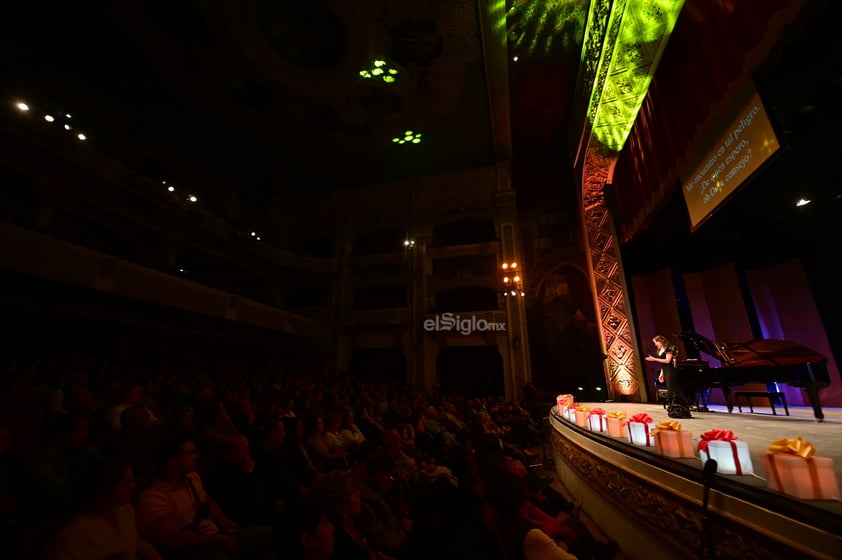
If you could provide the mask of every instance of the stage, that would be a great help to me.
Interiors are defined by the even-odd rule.
[[[749,447],[755,475],[715,475],[709,501],[710,539],[704,534],[702,463],[700,459],[673,459],[660,456],[653,447],[646,448],[632,445],[626,440],[582,428],[556,415],[554,406],[549,417],[556,471],[562,483],[574,498],[582,502],[585,511],[609,537],[617,540],[624,555],[630,558],[686,558],[688,554],[697,555],[708,544],[719,558],[842,558],[842,502],[835,500],[800,500],[768,489],[762,456],[775,439],[799,436],[814,445],[817,455],[833,458],[837,480],[842,482],[842,408],[824,408],[825,420],[817,423],[811,407],[789,407],[789,417],[778,407],[776,416],[768,406],[729,413],[724,406],[712,405],[709,412],[693,412],[691,419],[678,419],[683,430],[690,431],[696,443],[700,434],[716,429],[730,430]],[[579,403],[592,408],[623,412],[630,416],[646,412],[654,421],[651,427],[670,419],[660,403]]]

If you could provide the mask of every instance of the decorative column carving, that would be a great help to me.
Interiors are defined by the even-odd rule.
[[[608,358],[605,363],[607,385],[610,400],[645,401],[645,385],[642,364],[635,350],[637,346],[634,328],[631,321],[632,313],[627,296],[628,292],[620,252],[620,247],[613,220],[604,203],[603,187],[610,177],[617,159],[617,154],[600,148],[592,143],[585,155],[583,174],[583,194],[582,198],[586,245],[589,257],[588,264],[603,349]]]

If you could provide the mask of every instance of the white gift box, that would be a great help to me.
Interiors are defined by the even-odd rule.
[[[597,414],[593,414],[588,417],[588,425],[590,430],[596,432],[605,432],[607,429],[607,424],[606,419],[604,415]]]
[[[649,427],[651,422],[647,423],[630,420],[626,425],[626,428],[629,440],[633,445],[648,447],[655,446],[655,438],[651,435]]]
[[[575,407],[567,407],[567,408],[564,415],[565,419],[573,423],[575,423],[576,418],[575,415]]]
[[[701,449],[699,451],[701,461],[703,466],[711,458],[717,461],[717,471],[719,474],[738,475],[752,475],[754,472],[748,446],[745,442],[737,440],[726,441],[724,440],[708,440],[707,452]]]

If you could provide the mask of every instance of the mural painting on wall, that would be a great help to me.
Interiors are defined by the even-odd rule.
[[[592,296],[586,274],[574,267],[561,265],[543,279],[535,303],[528,311],[528,318],[533,380],[538,388],[571,393],[584,400],[604,400],[605,384],[601,347]],[[602,387],[602,394],[595,388]]]

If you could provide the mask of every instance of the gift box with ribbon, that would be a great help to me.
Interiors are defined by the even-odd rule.
[[[700,435],[700,440],[698,444],[699,455],[703,466],[710,459],[717,460],[717,470],[718,474],[737,475],[752,475],[754,472],[748,446],[745,442],[740,441],[731,431],[726,430],[714,429]]]
[[[618,411],[609,411],[605,417],[607,432],[610,436],[623,438],[627,438],[627,434],[625,428],[625,426],[628,420],[626,413]]]
[[[588,415],[590,411],[590,407],[584,406],[579,406],[575,409],[575,413],[574,422],[579,426],[584,427],[588,427]]]
[[[695,450],[692,439],[692,434],[688,431],[681,429],[681,424],[676,421],[662,421],[651,432],[655,439],[655,445],[657,452],[661,455],[674,458],[695,458]]]
[[[573,402],[565,407],[564,418],[570,421],[575,423],[575,413],[576,409],[580,406],[578,403]]]
[[[593,408],[588,414],[588,426],[591,431],[598,432],[602,432],[606,431],[605,410],[601,408]]]
[[[654,438],[650,433],[649,425],[654,421],[647,413],[639,413],[630,417],[626,425],[626,429],[630,443],[634,445],[648,447],[654,446]]]
[[[776,440],[769,447],[769,451],[763,455],[764,468],[766,472],[768,486],[773,489],[803,500],[840,500],[840,492],[832,459],[815,455],[813,445],[799,437]]]
[[[573,403],[574,399],[573,395],[569,394],[559,394],[556,399],[557,407],[557,413],[563,417],[565,412],[566,407]]]

